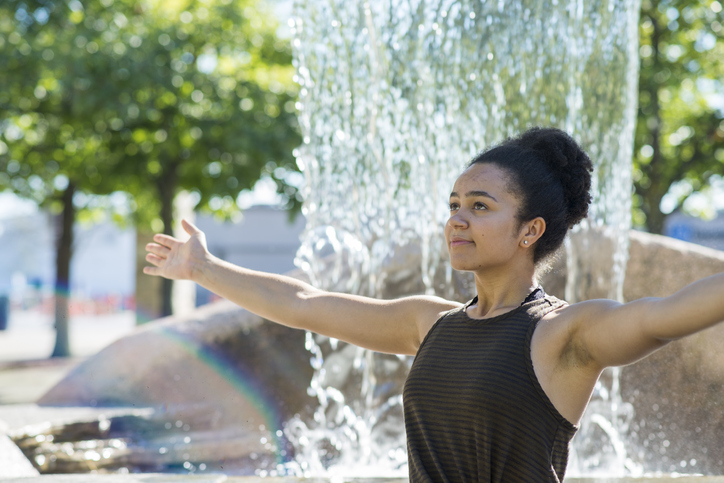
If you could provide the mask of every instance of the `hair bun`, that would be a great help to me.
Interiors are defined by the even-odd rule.
[[[573,138],[560,129],[536,127],[476,155],[468,166],[480,163],[491,163],[506,171],[510,176],[506,187],[520,200],[516,218],[522,223],[541,217],[546,223],[546,230],[534,244],[533,261],[537,264],[547,259],[560,248],[569,229],[586,217],[591,199],[590,195],[592,164],[589,158]]]
[[[592,162],[588,156],[571,136],[559,129],[535,127],[523,133],[520,139],[521,144],[536,153],[559,179],[563,188],[567,209],[566,222],[570,228],[587,216],[591,197],[590,193],[591,181],[590,174],[593,170]]]

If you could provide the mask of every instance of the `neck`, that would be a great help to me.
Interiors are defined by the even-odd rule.
[[[523,271],[510,270],[499,273],[475,273],[475,280],[478,299],[477,304],[468,308],[468,315],[473,318],[488,318],[499,315],[519,306],[538,285],[533,268]]]

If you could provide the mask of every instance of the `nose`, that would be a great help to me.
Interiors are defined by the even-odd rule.
[[[467,220],[458,212],[452,215],[451,215],[447,222],[448,225],[452,228],[458,229],[465,228],[469,225],[468,224]]]

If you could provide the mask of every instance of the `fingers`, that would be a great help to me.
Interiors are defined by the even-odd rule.
[[[160,267],[166,260],[166,258],[155,255],[151,253],[148,253],[145,258],[147,262],[148,262],[156,266],[156,267]]]
[[[184,229],[189,235],[193,235],[202,231],[197,228],[197,227],[187,220],[183,218],[181,222]]]
[[[147,266],[143,268],[143,272],[144,274],[160,276],[161,275],[160,270],[158,267],[151,267]]]
[[[182,242],[171,236],[163,234],[156,234],[153,238],[154,241],[161,245],[170,249],[177,247],[183,244]]]
[[[156,266],[149,266],[143,267],[143,273],[149,275],[162,276],[162,269],[161,264],[166,260],[151,253],[148,253],[145,258],[147,262],[148,262]]]
[[[149,252],[160,257],[165,258],[167,257],[170,251],[170,247],[160,245],[155,243],[148,243],[145,248]]]

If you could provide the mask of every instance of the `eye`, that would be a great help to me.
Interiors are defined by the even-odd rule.
[[[475,202],[473,206],[474,209],[477,210],[487,210],[487,206],[484,203],[480,202]]]
[[[452,211],[457,211],[459,208],[459,204],[455,202],[450,202],[449,206],[449,210]]]

